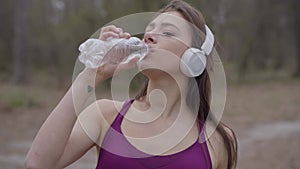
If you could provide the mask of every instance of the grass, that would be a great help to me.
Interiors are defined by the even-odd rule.
[[[59,100],[53,100],[53,99],[58,97],[63,90],[58,90],[54,87],[50,88],[45,86],[33,85],[25,85],[19,86],[8,83],[6,84],[2,84],[0,88],[0,111],[5,111],[12,112],[19,109],[33,109],[48,108],[49,106],[53,106],[54,102]]]
[[[228,84],[226,105],[222,120],[235,131],[239,138],[251,128],[267,123],[275,123],[281,121],[300,121],[300,79],[286,79],[278,81],[274,80],[263,81],[257,81],[254,83],[240,83]],[[12,85],[8,83],[2,83],[0,87],[0,144],[5,145],[13,141],[32,140],[37,131],[40,127],[51,111],[59,101],[68,88],[59,89],[54,85],[48,85],[46,82],[20,86]],[[300,164],[296,158],[299,154],[299,150],[294,148],[300,139],[297,135],[294,135],[293,140],[281,139],[270,140],[257,142],[251,151],[254,155],[248,158],[243,158],[239,163],[239,168],[245,169],[256,168],[274,168],[274,166],[287,166],[286,169],[292,169],[299,168]],[[2,155],[16,154],[23,156],[28,152],[27,148],[19,148],[7,146],[3,146]],[[99,88],[98,92],[102,92],[104,97],[110,97],[109,91],[104,88]],[[0,166],[8,165],[8,168],[17,168],[18,164],[9,164],[0,162]],[[284,159],[281,162],[276,155],[285,153]],[[292,144],[283,146],[285,142],[289,142]],[[249,152],[240,152],[245,156]]]
[[[269,81],[250,83],[228,83],[226,105],[223,119],[234,126],[248,126],[252,124],[254,120],[261,123],[276,120],[291,120],[300,116],[300,106],[299,102],[300,98],[300,80],[295,78],[296,79],[286,79],[279,81]],[[59,89],[54,85],[47,85],[44,83],[38,83],[27,85],[18,86],[7,83],[0,86],[0,112],[13,112],[19,109],[25,109],[30,110],[39,109],[48,111],[54,108],[68,88]],[[111,97],[109,88],[107,88],[108,83],[96,90],[97,94],[101,92],[101,98],[109,98]]]

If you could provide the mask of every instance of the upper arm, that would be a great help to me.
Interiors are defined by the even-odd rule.
[[[99,146],[101,143],[101,137],[104,128],[107,128],[105,124],[106,118],[104,117],[114,114],[114,110],[112,108],[112,103],[107,100],[100,100],[95,102],[82,111],[77,120],[74,126],[71,134],[67,143],[63,154],[57,164],[57,168],[63,168],[69,165],[81,157],[90,149],[97,144]]]
[[[77,120],[74,126],[71,134],[67,143],[64,151],[63,154],[59,160],[56,167],[57,169],[63,168],[71,164],[75,161],[81,157],[91,148],[96,144],[88,136],[78,120]]]

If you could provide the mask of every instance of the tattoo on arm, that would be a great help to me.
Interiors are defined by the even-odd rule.
[[[93,91],[93,87],[89,85],[88,85],[87,89],[88,93],[92,92]]]

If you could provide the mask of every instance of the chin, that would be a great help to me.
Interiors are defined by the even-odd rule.
[[[152,71],[156,69],[153,69],[153,66],[150,65],[153,65],[148,62],[150,61],[145,60],[141,60],[143,61],[140,61],[137,65],[139,72],[140,72],[146,75],[147,74]]]

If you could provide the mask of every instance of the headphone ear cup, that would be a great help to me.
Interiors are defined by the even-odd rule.
[[[206,56],[204,52],[198,49],[194,48],[190,48],[186,50],[182,56],[180,64],[180,69],[182,73],[189,77],[196,77],[202,74],[205,69],[206,65]]]

